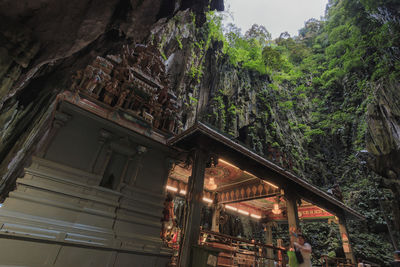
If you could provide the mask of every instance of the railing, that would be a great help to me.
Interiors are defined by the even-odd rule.
[[[214,232],[203,230],[200,232],[199,245],[215,249],[219,251],[218,255],[217,266],[233,267],[234,266],[252,266],[257,267],[278,266],[282,267],[286,266],[286,250],[283,248],[251,241],[248,240]]]
[[[340,267],[338,266],[345,267],[355,267],[356,265],[352,263],[350,259],[330,257],[326,255],[322,255],[321,258],[322,267]]]
[[[354,266],[355,267],[356,265],[357,264],[353,264],[350,259],[330,257],[326,255],[323,255],[321,258],[322,267],[328,267],[332,266],[337,267]],[[363,267],[380,267],[380,265],[369,261],[363,260]]]
[[[380,267],[380,265],[369,261],[363,260],[363,263],[365,267]]]

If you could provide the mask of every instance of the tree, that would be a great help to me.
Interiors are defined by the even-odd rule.
[[[262,46],[265,46],[272,38],[271,34],[268,31],[263,25],[253,24],[251,28],[245,33],[245,39],[249,40],[252,39],[258,40]]]
[[[267,46],[263,48],[262,54],[263,60],[267,68],[268,68],[272,70],[280,70],[282,66],[282,59],[280,54],[278,50],[270,46]]]

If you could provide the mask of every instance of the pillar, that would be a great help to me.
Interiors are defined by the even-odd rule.
[[[299,220],[297,206],[297,198],[295,194],[293,194],[285,192],[285,196],[287,209],[288,222],[289,228],[289,232],[291,243],[294,241],[294,236],[290,233],[292,232],[296,232],[299,228]]]
[[[45,158],[47,152],[49,148],[55,137],[60,130],[72,117],[71,115],[61,112],[57,111],[54,116],[54,119],[52,123],[52,127],[45,133],[44,137],[40,140],[36,154],[39,157]]]
[[[278,260],[282,263],[278,266],[285,267],[286,267],[285,258],[285,257],[286,256],[282,255],[282,251],[280,249],[278,252]],[[281,239],[277,239],[277,247],[283,247],[283,240]]]
[[[139,145],[136,149],[137,151],[133,160],[135,164],[135,168],[133,172],[133,174],[129,181],[129,184],[135,186],[138,175],[142,167],[142,160],[143,156],[147,151],[147,147]]]
[[[96,152],[93,158],[89,167],[88,168],[88,172],[90,172],[94,173],[95,171],[95,166],[97,162],[101,152],[103,150],[104,146],[109,139],[111,138],[112,134],[109,132],[103,129],[102,128],[99,132],[98,143],[98,147]]]
[[[341,235],[343,248],[345,255],[346,259],[352,260],[351,261],[354,265],[356,262],[353,252],[350,242],[346,225],[346,221],[344,217],[340,217],[339,220],[339,230]]]
[[[205,170],[206,166],[207,156],[205,152],[198,148],[194,151],[194,158],[192,168],[192,173],[188,181],[187,204],[187,208],[185,216],[184,227],[184,234],[181,246],[180,245],[179,262],[178,266],[183,267],[190,266],[191,254],[191,248],[198,243],[200,231],[201,210],[203,205],[202,200],[203,195],[204,179]]]
[[[217,202],[217,197],[215,197],[215,199],[213,203],[213,211],[212,224],[211,231],[219,233],[219,226],[220,210],[221,210],[219,204]]]
[[[266,244],[269,245],[273,245],[272,227],[273,223],[270,222],[266,224],[265,230],[265,234]],[[272,267],[274,266],[274,262],[273,257],[274,257],[273,253],[273,249],[269,248],[267,248],[267,249],[268,267]]]

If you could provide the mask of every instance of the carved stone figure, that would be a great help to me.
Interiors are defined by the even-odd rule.
[[[124,103],[126,98],[129,93],[129,90],[123,90],[119,97],[117,102],[116,107],[122,107],[122,106]]]
[[[79,90],[78,83],[79,85],[83,77],[83,73],[82,70],[78,70],[72,77],[73,82],[72,83],[70,89],[72,91]]]
[[[111,74],[113,67],[114,67],[112,63],[107,60],[106,59],[99,56],[98,55],[92,64],[93,67],[99,69],[100,69],[105,73],[109,75],[110,74]]]
[[[169,82],[168,77],[165,72],[165,67],[157,47],[153,46],[140,45],[135,45],[133,49],[126,45],[123,46],[119,54],[109,55],[104,58],[99,56],[89,65],[85,69],[78,72],[73,76],[71,90],[79,90],[85,92],[95,98],[102,97],[101,101],[110,106],[114,106],[122,110],[141,117],[155,128],[172,133],[180,131],[183,126],[179,121],[181,107],[177,101],[176,97],[169,89]]]
[[[114,98],[118,93],[118,88],[117,90],[118,82],[119,81],[115,80],[112,82],[108,82],[105,88],[104,101],[106,104],[111,105],[111,104],[114,99]]]
[[[153,121],[153,116],[147,112],[145,111],[143,111],[142,114],[144,119],[150,123],[154,122]]]
[[[155,103],[153,106],[153,118],[154,116],[153,124],[154,128],[160,128],[160,126],[162,118],[162,105],[158,103]]]
[[[95,70],[95,71],[92,76],[91,79],[89,79],[84,89],[87,92],[92,93],[93,91],[96,87],[101,81],[101,70]]]
[[[87,81],[91,79],[92,79],[93,76],[95,71],[94,67],[90,65],[88,65],[83,72],[83,77],[79,85],[80,90],[81,89],[85,87]]]
[[[104,87],[111,79],[110,75],[100,70],[99,74],[100,76],[100,81],[93,92],[96,96],[97,97],[99,96],[101,92]]]
[[[161,89],[158,94],[157,98],[157,102],[162,105],[165,104],[168,99],[168,89],[169,88],[165,87]]]

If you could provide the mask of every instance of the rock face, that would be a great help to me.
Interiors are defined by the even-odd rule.
[[[287,122],[290,121],[295,124],[307,118],[307,113],[300,115],[293,110],[286,110],[282,112],[277,100],[286,95],[286,88],[273,88],[268,76],[237,66],[232,65],[227,55],[223,54],[221,41],[210,41],[208,27],[197,27],[197,21],[198,17],[189,10],[178,12],[171,20],[161,19],[151,30],[152,34],[147,42],[158,46],[164,58],[174,92],[183,108],[182,117],[183,130],[187,128],[197,120],[207,122],[220,130],[250,147],[258,153],[275,161],[281,165],[299,170],[305,168],[304,163],[299,160],[301,155],[306,155],[308,151],[304,151],[305,140],[301,135],[300,131],[292,132]],[[300,105],[309,105],[305,99],[297,99]],[[301,171],[296,173],[305,177]]]
[[[400,99],[400,88],[399,84],[389,84],[385,86],[379,84],[376,88],[374,101],[369,105],[367,114],[368,118],[367,145],[367,149],[372,155],[368,162],[371,169],[382,176],[381,183],[383,187],[391,189],[394,195],[394,206],[400,207],[400,118],[400,104],[397,99]],[[399,209],[394,208],[394,219],[396,231],[400,231],[400,213]]]
[[[196,27],[196,18],[188,11],[181,11],[171,20],[161,20],[151,29],[152,35],[148,42],[158,45],[164,57],[176,95],[184,108],[182,120],[185,129],[197,119],[207,122],[220,130],[244,143],[258,153],[323,188],[327,189],[336,182],[345,188],[345,202],[368,216],[368,223],[354,224],[352,230],[356,239],[368,232],[372,232],[375,238],[384,240],[387,233],[387,224],[392,224],[383,218],[381,213],[390,212],[394,218],[392,222],[398,233],[400,217],[399,208],[398,170],[399,140],[398,85],[387,86],[371,85],[376,90],[375,99],[368,109],[368,114],[360,113],[356,119],[339,125],[335,130],[331,129],[325,133],[306,136],[304,129],[308,124],[312,124],[313,115],[312,100],[299,94],[289,93],[293,86],[289,84],[278,86],[270,81],[269,77],[247,69],[232,65],[226,55],[222,54],[222,44],[217,41],[211,42],[207,45],[207,29]],[[345,85],[344,92],[330,92],[342,101],[351,93],[352,85]],[[390,200],[378,193],[376,186],[378,182],[382,188],[391,189]],[[356,105],[363,112],[367,104],[366,100]],[[389,245],[386,241],[382,241],[385,247],[381,255],[387,254]],[[387,209],[379,208],[380,197],[387,205]],[[356,253],[362,256],[363,251],[356,249]],[[294,101],[296,107],[290,106]],[[370,169],[365,168],[367,162]]]
[[[35,127],[41,121],[45,124],[45,114],[58,93],[67,87],[72,74],[81,69],[98,56],[120,50],[123,44],[142,43],[150,35],[150,30],[157,21],[163,18],[167,19],[180,10],[190,9],[204,21],[204,11],[208,9],[209,1],[174,0],[146,1],[135,0],[87,1],[58,1],[1,1],[0,6],[0,135],[1,140],[0,149],[0,171],[2,175],[0,179],[0,190],[4,197],[18,174],[17,170],[21,169],[28,154],[33,151],[38,136],[45,133],[38,133]],[[223,0],[217,0],[210,3],[211,8],[223,10]]]
[[[395,178],[399,179],[400,171],[400,160],[399,156],[400,144],[400,104],[396,100],[400,98],[399,84],[392,84],[387,86],[379,85],[376,90],[374,102],[368,106],[368,124],[367,147],[368,151],[375,157],[375,162],[371,162],[375,171],[380,174],[391,179]]]
[[[358,192],[345,193],[345,198],[354,206],[359,205],[367,190],[355,186],[364,186],[360,181],[360,177],[373,175],[360,165],[355,155],[358,149],[353,144],[358,137],[359,122],[350,122],[328,136],[318,135],[311,137],[305,136],[303,129],[312,116],[311,100],[303,97],[287,98],[289,87],[273,85],[268,76],[230,64],[229,58],[222,53],[222,44],[209,38],[209,29],[203,26],[207,19],[204,12],[209,8],[223,10],[223,0],[173,0],[143,1],[139,0],[81,1],[50,1],[46,0],[20,1],[5,0],[0,3],[0,191],[3,198],[13,185],[19,171],[34,150],[40,136],[45,134],[42,130],[51,117],[50,108],[55,102],[56,95],[71,86],[71,78],[78,70],[83,69],[97,58],[118,53],[125,44],[140,43],[157,47],[161,53],[178,105],[182,106],[181,125],[183,129],[190,127],[198,119],[205,121],[249,146],[258,153],[326,189],[337,181]],[[372,169],[382,177],[377,178],[384,187],[391,189],[395,197],[393,207],[399,207],[400,191],[399,177],[400,107],[397,100],[400,96],[398,84],[373,85],[376,89],[374,100],[368,107],[366,148],[370,151],[365,160]],[[363,226],[365,231],[380,227],[383,223]],[[400,211],[394,208],[395,221],[400,222]],[[289,104],[294,101],[300,110],[292,109]],[[400,223],[396,227],[400,232]]]

